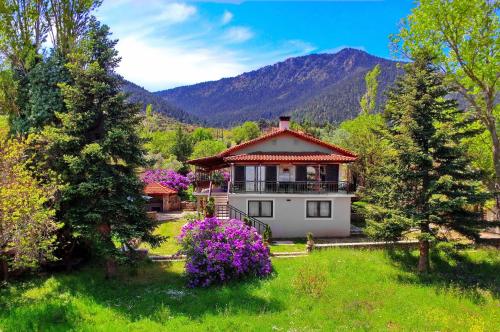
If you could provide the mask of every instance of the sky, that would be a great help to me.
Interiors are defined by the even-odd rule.
[[[100,21],[110,26],[113,38],[119,39],[117,48],[122,59],[118,72],[127,79],[151,91],[155,91],[233,76],[293,57],[316,53],[334,53],[346,47],[357,48],[379,57],[392,58],[389,46],[389,35],[397,32],[400,21],[410,13],[414,2],[410,0],[391,0],[285,1],[281,0],[269,1],[214,0],[210,1],[140,0],[106,0],[96,13]]]

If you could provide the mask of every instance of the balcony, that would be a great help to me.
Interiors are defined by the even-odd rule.
[[[275,181],[235,181],[234,183],[230,183],[230,193],[275,193],[298,194],[303,194],[308,193],[315,194],[338,193],[351,193],[355,191],[354,185],[349,182],[339,181],[341,182],[323,181],[295,181],[291,182]]]

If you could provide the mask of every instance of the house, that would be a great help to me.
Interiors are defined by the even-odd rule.
[[[147,210],[150,211],[163,212],[179,210],[181,203],[180,199],[176,190],[169,187],[160,183],[150,183],[145,186],[144,191],[145,194],[150,197],[147,204]]]
[[[350,235],[351,200],[354,189],[348,178],[348,169],[346,165],[356,160],[356,155],[348,150],[322,141],[304,133],[289,129],[290,117],[280,117],[279,128],[257,138],[232,147],[216,155],[189,161],[196,169],[196,192],[200,202],[212,195],[215,199],[217,215],[228,217],[251,218],[253,223],[259,222],[270,226],[274,238],[290,238],[303,237],[310,231],[317,237],[344,237]],[[210,175],[225,169],[231,173],[227,184],[214,188]]]

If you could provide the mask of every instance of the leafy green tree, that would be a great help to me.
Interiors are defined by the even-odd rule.
[[[191,159],[194,159],[206,157],[215,155],[222,151],[226,149],[226,145],[221,141],[215,140],[204,140],[195,144],[192,155],[191,154]]]
[[[261,133],[259,127],[255,122],[248,121],[239,126],[238,126],[232,129],[232,137],[234,141],[238,144],[242,142],[250,140],[258,137]]]
[[[120,90],[120,79],[114,72],[119,62],[115,47],[116,41],[108,39],[109,28],[91,20],[88,33],[71,56],[71,61],[67,66],[73,81],[72,85],[64,83],[60,85],[68,112],[58,114],[61,125],[54,127],[47,127],[43,133],[48,141],[45,150],[40,152],[50,159],[46,162],[59,176],[63,184],[57,216],[75,236],[79,236],[92,244],[95,254],[106,259],[106,277],[113,277],[116,267],[116,261],[120,254],[114,243],[116,241],[125,245],[132,239],[137,238],[156,246],[160,238],[151,234],[156,224],[146,216],[142,194],[142,184],[136,175],[137,168],[145,166],[144,153],[141,140],[136,130],[140,121],[138,105],[126,103],[126,97]]]
[[[500,9],[500,1],[470,0],[420,0],[418,5],[406,19],[403,26],[398,35],[393,37],[393,41],[403,53],[413,59],[423,48],[432,55],[434,63],[445,72],[448,80],[453,84],[468,103],[477,118],[489,132],[492,143],[492,151],[495,174],[493,185],[496,198],[497,212],[500,221],[500,139],[498,134],[500,111],[498,100],[499,89],[500,47],[499,38],[500,22],[498,14]]]
[[[477,133],[471,126],[471,121],[467,114],[457,108],[456,100],[446,99],[450,92],[443,82],[443,78],[432,64],[429,57],[424,54],[416,59],[414,63],[406,65],[406,74],[398,80],[389,95],[385,114],[387,121],[387,137],[397,154],[397,164],[391,173],[393,187],[392,202],[388,203],[381,201],[383,207],[389,207],[392,212],[383,211],[384,218],[377,220],[371,219],[369,230],[375,233],[386,232],[394,238],[394,232],[401,234],[411,226],[418,226],[421,234],[419,239],[420,253],[418,269],[421,273],[429,270],[429,240],[439,239],[438,232],[443,228],[455,230],[469,237],[477,237],[479,215],[471,206],[485,202],[487,196],[482,188],[479,171],[473,168],[465,150],[465,146],[461,143],[464,137],[471,137]],[[385,198],[387,202],[391,196]]]
[[[175,132],[174,143],[172,148],[172,152],[176,157],[176,159],[184,164],[189,158],[193,150],[193,144],[191,138],[179,124]],[[184,170],[187,170],[187,166],[186,166]]]
[[[54,120],[54,113],[60,111],[62,100],[57,83],[66,82],[67,77],[64,66],[68,55],[74,48],[80,38],[84,35],[93,10],[99,6],[102,1],[96,0],[77,0],[73,1],[57,0],[44,1],[36,0],[19,1],[15,0],[2,0],[0,4],[0,55],[3,61],[0,71],[0,85],[4,92],[0,94],[0,106],[3,112],[10,114],[11,130],[15,133],[25,134],[33,129],[37,130],[46,123]],[[53,47],[49,59],[44,59],[42,50],[42,46],[49,36]]]
[[[374,182],[378,182],[379,171],[389,163],[390,159],[394,152],[387,139],[380,136],[379,131],[384,127],[385,123],[382,114],[375,114],[363,113],[353,119],[345,121],[341,123],[338,129],[334,130],[332,135],[325,137],[326,140],[338,145],[349,149],[358,155],[358,160],[350,165],[351,174],[358,187],[359,192],[363,195],[367,191],[371,191],[374,186]]]
[[[55,231],[60,227],[54,220],[54,210],[48,204],[54,191],[54,186],[41,186],[29,171],[26,164],[26,158],[25,143],[14,140],[5,141],[0,138],[0,269],[3,273],[3,279],[6,280],[10,269],[34,267],[38,265],[41,259],[47,260],[53,258],[52,254],[55,246]]]
[[[209,140],[213,140],[214,138],[212,132],[212,130],[208,128],[198,127],[191,134],[192,143],[195,144],[202,141]]]
[[[366,74],[365,79],[366,86],[366,90],[365,94],[361,97],[360,103],[361,109],[363,114],[368,114],[372,112],[375,108],[376,104],[376,100],[378,88],[378,77],[381,72],[380,65],[377,64],[373,69]]]

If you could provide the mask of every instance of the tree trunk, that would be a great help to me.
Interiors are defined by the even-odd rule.
[[[2,280],[5,282],[7,282],[8,278],[8,266],[6,258],[0,257],[0,268],[2,272]]]
[[[492,128],[488,128],[490,132],[492,140],[493,146],[493,160],[495,172],[494,196],[496,203],[495,219],[500,221],[500,140],[497,132],[496,131],[496,121],[493,121]]]
[[[105,270],[105,275],[106,279],[110,279],[116,277],[117,272],[117,268],[116,261],[113,259],[115,258],[107,258],[105,264],[106,265]]]
[[[426,273],[428,272],[430,268],[429,255],[429,241],[427,240],[422,239],[420,240],[419,241],[419,249],[420,255],[419,253],[418,271],[421,273]]]

